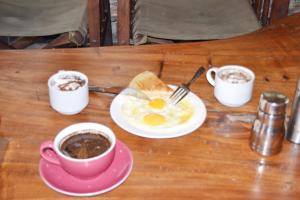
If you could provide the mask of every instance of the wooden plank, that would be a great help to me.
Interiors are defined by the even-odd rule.
[[[258,19],[261,23],[263,25],[267,25],[272,23],[277,20],[287,16],[288,13],[289,3],[291,1],[287,0],[257,0],[253,1],[253,6],[256,13],[256,15]]]
[[[11,46],[16,49],[23,49],[38,41],[40,41],[44,38],[40,36],[33,36],[31,37],[19,37],[12,42]]]
[[[131,15],[131,0],[118,0],[117,17],[117,30],[118,44],[121,45],[128,45],[130,41],[130,37],[131,21],[130,23]]]
[[[56,38],[51,41],[44,47],[43,47],[44,49],[60,47],[60,46],[67,45],[80,46],[82,44],[83,40],[82,36],[80,32],[76,31],[77,32],[69,32],[61,34]]]
[[[290,0],[274,0],[273,5],[272,12],[270,20],[270,23],[272,23],[279,19],[280,19],[287,16],[288,14],[288,12]]]
[[[88,16],[89,34],[89,42],[91,47],[101,46],[100,45],[100,40],[101,42],[100,33],[100,9],[101,4],[100,0],[88,0]]]

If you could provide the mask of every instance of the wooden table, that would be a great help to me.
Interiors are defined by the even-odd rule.
[[[124,142],[131,150],[134,157],[134,165],[132,173],[122,185],[111,192],[94,197],[91,199],[300,199],[300,147],[285,140],[281,153],[271,157],[262,157],[249,149],[248,141],[253,119],[256,113],[260,94],[264,91],[272,90],[284,93],[292,100],[300,72],[300,15],[295,15],[265,29],[252,34],[232,39],[199,43],[95,48],[40,50],[9,50],[0,52],[0,137],[0,162],[1,166],[0,185],[1,199],[72,199],[48,188],[42,181],[39,175],[39,146],[43,141],[54,138],[58,131],[71,124],[85,121],[102,123],[112,128],[118,139]],[[102,86],[126,86],[135,75],[148,69],[158,74],[162,66],[161,79],[170,84],[177,84],[187,80],[200,65],[208,66],[209,61],[214,67],[229,64],[237,64],[249,67],[256,73],[254,92],[252,100],[241,108],[231,108],[220,105],[213,96],[213,89],[203,76],[192,86],[192,90],[205,102],[208,111],[206,121],[199,129],[188,135],[172,139],[148,139],[132,135],[118,127],[110,117],[109,109],[113,96],[105,94],[90,94],[89,106],[80,114],[69,116],[59,114],[50,108],[47,85],[47,78],[61,69],[81,71],[88,76],[91,84]]]

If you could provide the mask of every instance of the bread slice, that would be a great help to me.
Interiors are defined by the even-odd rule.
[[[149,71],[146,71],[139,74],[132,79],[128,86],[133,88],[145,91],[154,91],[169,92],[174,91],[166,84],[153,73]]]

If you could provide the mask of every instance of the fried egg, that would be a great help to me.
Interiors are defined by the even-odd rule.
[[[151,99],[149,100],[141,99],[133,96],[125,95],[123,97],[123,103],[121,107],[122,113],[125,118],[128,122],[134,126],[142,128],[142,129],[165,128],[173,127],[180,124],[186,123],[192,116],[194,112],[194,108],[192,102],[190,102],[188,98],[186,98],[176,105],[171,105],[166,102],[171,93],[165,92],[143,92]]]

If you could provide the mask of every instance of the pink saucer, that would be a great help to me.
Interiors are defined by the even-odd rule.
[[[97,177],[90,179],[84,180],[73,176],[64,171],[60,166],[52,164],[43,159],[40,160],[40,168],[39,166],[40,175],[45,184],[51,188],[56,191],[67,195],[76,196],[91,196],[101,194],[109,191],[117,187],[126,180],[130,173],[132,169],[133,163],[133,158],[131,153],[127,146],[118,140],[117,139],[115,153],[115,157],[110,167],[104,172]]]

